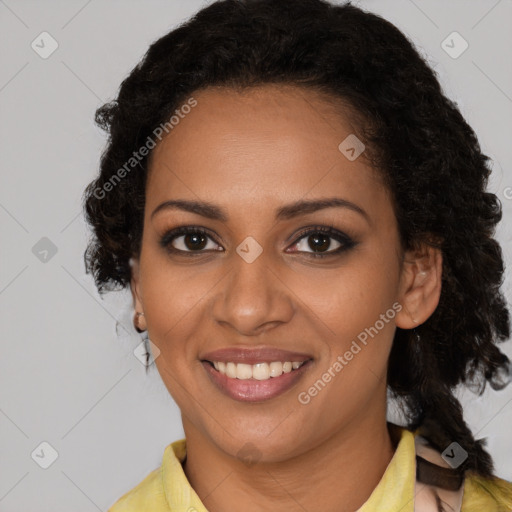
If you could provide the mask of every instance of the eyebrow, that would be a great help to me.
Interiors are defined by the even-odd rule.
[[[281,207],[276,210],[276,220],[288,220],[303,215],[315,212],[326,208],[339,207],[350,209],[360,214],[366,219],[368,223],[371,223],[369,216],[366,211],[357,205],[347,200],[336,197],[331,198],[308,200],[300,200]],[[168,200],[157,206],[151,215],[152,219],[159,211],[170,209],[177,209],[200,215],[209,219],[216,220],[224,222],[228,222],[228,215],[222,208],[212,203],[187,200]]]

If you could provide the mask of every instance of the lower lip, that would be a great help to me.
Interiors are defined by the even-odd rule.
[[[309,367],[311,360],[308,360],[297,369],[277,377],[272,377],[266,380],[230,378],[219,372],[209,363],[203,361],[202,364],[213,383],[225,394],[234,400],[250,402],[257,402],[271,399],[283,393],[295,385]]]

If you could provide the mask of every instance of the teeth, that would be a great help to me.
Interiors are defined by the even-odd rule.
[[[274,377],[278,377],[284,373],[288,373],[298,368],[304,364],[304,362],[282,362],[276,361],[269,363],[264,362],[251,365],[242,363],[236,364],[232,362],[220,362],[214,361],[213,364],[216,370],[230,378],[236,378],[242,380],[252,379],[261,380],[267,380]]]

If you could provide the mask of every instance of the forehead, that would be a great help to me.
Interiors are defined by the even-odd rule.
[[[316,91],[290,86],[264,85],[240,91],[227,88],[210,88],[196,92],[193,96],[197,103],[163,139],[153,151],[147,188],[148,203],[169,199],[169,195],[234,204],[238,201],[247,204],[265,199],[281,203],[287,199],[292,201],[302,197],[309,192],[317,197],[347,192],[354,197],[365,195],[369,202],[378,201],[384,190],[379,174],[368,165],[363,155],[351,162],[339,150],[340,143],[355,132],[348,109]]]

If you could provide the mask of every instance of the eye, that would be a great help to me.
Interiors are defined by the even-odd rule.
[[[293,252],[304,252],[315,258],[322,257],[333,256],[350,249],[356,245],[356,242],[343,233],[337,230],[332,226],[314,226],[316,227],[306,229],[301,232],[298,239],[292,247],[298,247]],[[308,247],[312,252],[307,251]]]
[[[300,231],[298,238],[292,247],[292,253],[305,253],[310,257],[319,258],[333,256],[348,250],[358,244],[347,235],[337,230],[332,226],[313,226]],[[184,226],[169,231],[164,234],[159,242],[162,247],[171,253],[187,256],[194,256],[203,253],[214,251],[225,251],[214,240],[212,235],[203,228],[192,226]],[[311,252],[306,249],[310,248]]]
[[[218,251],[224,249],[218,249],[219,246],[213,240],[212,236],[205,229],[191,226],[187,226],[174,229],[165,233],[160,240],[160,245],[172,253],[180,253],[188,255],[194,255],[191,253],[198,253],[210,251]],[[209,239],[212,243],[208,243]]]

